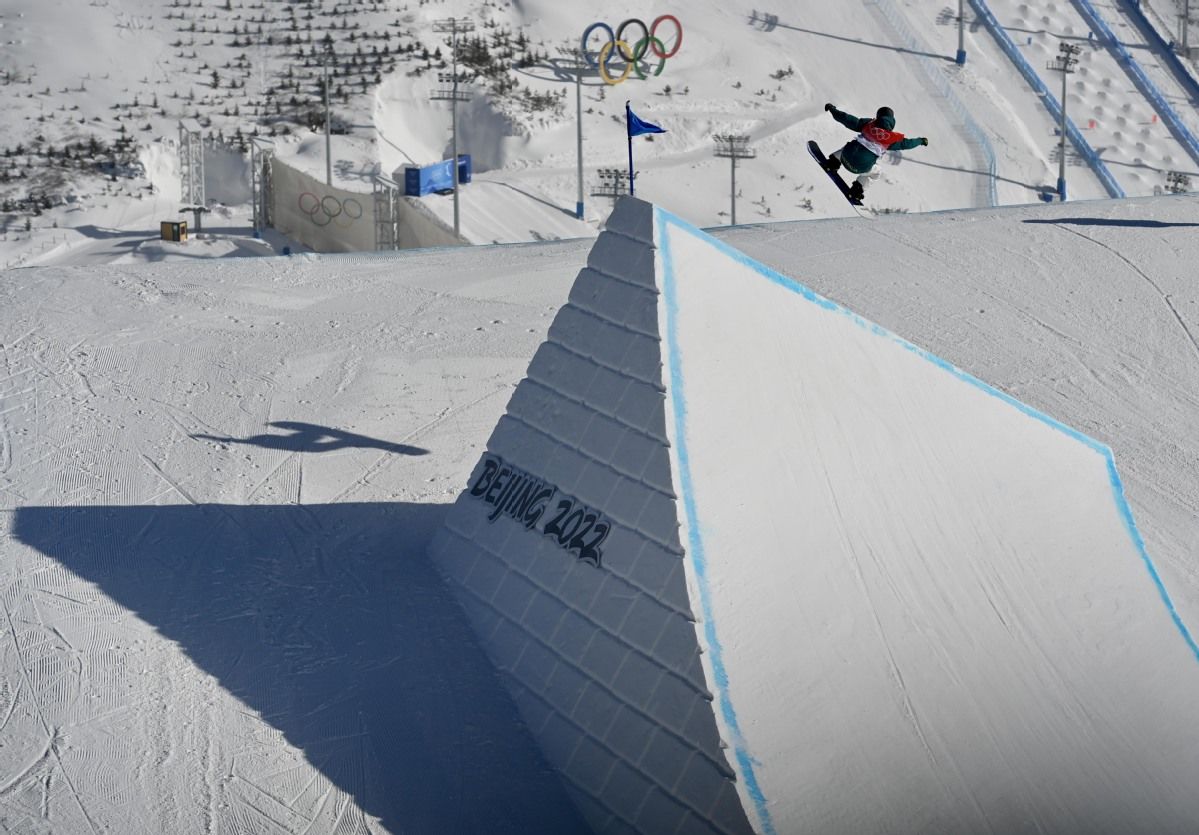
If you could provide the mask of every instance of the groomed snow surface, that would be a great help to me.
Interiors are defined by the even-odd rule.
[[[1188,832],[1196,818],[1195,655],[1184,633],[1199,614],[1197,421],[1199,294],[1192,279],[1199,201],[1176,197],[754,227],[722,232],[723,250],[679,222],[657,220],[658,275],[673,284],[677,307],[659,307],[673,486],[686,506],[678,514],[704,675],[747,819],[760,831],[893,832],[1118,831]],[[3,494],[0,829],[17,832],[582,832],[596,816],[558,776],[508,672],[497,675],[455,597],[425,555],[428,542],[463,489],[586,259],[590,241],[401,254],[9,270],[0,291],[0,490]],[[581,581],[616,571],[622,556],[612,540],[599,570],[557,547],[549,553]],[[764,274],[738,251],[864,318],[860,321]]]
[[[536,92],[568,91],[566,115],[515,131],[503,108],[477,94],[458,115],[477,178],[461,195],[463,236],[476,243],[578,239],[456,250],[246,259],[302,249],[275,232],[252,238],[243,181],[220,182],[204,236],[181,245],[158,241],[158,221],[181,218],[173,108],[209,75],[181,72],[170,42],[180,36],[156,4],[53,1],[0,11],[0,38],[12,71],[0,144],[116,135],[113,105],[140,96],[135,128],[151,189],[81,180],[70,203],[0,234],[1,267],[0,296],[0,831],[19,833],[564,833],[568,832],[1193,833],[1199,816],[1195,629],[1199,621],[1199,288],[1199,199],[1159,196],[1167,172],[1199,170],[1108,49],[1092,38],[1076,2],[987,4],[1055,96],[1062,79],[1044,68],[1063,41],[1084,47],[1067,92],[1068,111],[1130,199],[1103,203],[1104,184],[1067,148],[1070,204],[1032,205],[1056,185],[1056,123],[967,5],[966,66],[956,67],[957,25],[946,2],[902,0],[752,9],[703,0],[680,12],[686,43],[661,76],[612,88],[584,79],[587,217],[576,221],[574,81],[549,66],[525,68],[519,80]],[[396,72],[345,108],[352,135],[333,137],[335,183],[366,193],[373,174],[449,155],[449,109],[429,101],[434,77]],[[851,136],[822,111],[825,100],[860,115],[890,104],[904,133],[931,137],[929,147],[883,158],[870,206],[908,216],[858,220],[799,146],[812,137],[830,149]],[[497,459],[545,482],[610,526],[598,568],[573,544],[528,531],[470,492]],[[434,19],[488,15],[546,45],[577,40],[585,23],[668,12],[621,4],[582,16],[557,1],[446,3],[409,6],[403,22],[435,49]],[[670,132],[636,144],[639,203],[607,227],[610,202],[592,195],[595,168],[626,166],[623,101]],[[1199,130],[1194,103],[1117,4],[1093,3],[1190,130]],[[729,222],[729,160],[713,157],[713,134],[747,133],[758,155],[737,167],[739,223],[710,239],[695,229]],[[323,180],[324,137],[306,133],[278,144],[279,158]],[[189,63],[220,67],[246,49],[216,39]],[[287,69],[253,46],[253,90]],[[449,225],[451,199],[432,195],[420,204]]]

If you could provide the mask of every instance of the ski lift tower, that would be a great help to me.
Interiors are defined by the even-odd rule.
[[[196,119],[184,119],[179,122],[179,157],[182,191],[182,202],[202,207],[206,204],[203,141],[203,128]]]

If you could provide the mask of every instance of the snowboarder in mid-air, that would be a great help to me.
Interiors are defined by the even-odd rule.
[[[837,121],[851,130],[859,131],[857,136],[829,156],[823,167],[831,174],[835,174],[841,166],[858,177],[849,188],[849,195],[853,201],[862,202],[866,183],[877,178],[879,173],[874,166],[879,157],[888,151],[901,151],[929,145],[925,137],[907,138],[901,133],[894,131],[895,123],[894,113],[890,107],[880,107],[874,118],[859,118],[838,109],[830,103],[823,108]]]

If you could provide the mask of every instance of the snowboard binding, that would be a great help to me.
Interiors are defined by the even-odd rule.
[[[864,198],[864,187],[861,181],[855,179],[848,187],[848,196],[853,200],[861,202]],[[821,164],[822,168],[831,175],[837,175],[842,165],[840,160],[834,156],[830,156]]]
[[[826,157],[815,141],[809,141],[807,145],[808,151],[828,177],[836,186],[851,205],[856,207],[862,205],[864,193],[863,188],[860,182],[855,181],[852,186],[846,184],[839,173],[841,166],[840,160],[834,157]]]

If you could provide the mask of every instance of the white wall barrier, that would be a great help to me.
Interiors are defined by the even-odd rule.
[[[401,195],[397,200],[397,248],[404,249],[455,245],[468,242],[454,235],[453,229],[440,220],[434,213],[424,206],[420,198],[405,197]]]
[[[353,192],[327,185],[275,159],[272,163],[272,225],[279,231],[318,252],[374,251],[376,247],[374,201],[371,194]]]
[[[375,194],[354,192],[330,186],[275,159],[271,159],[270,226],[317,252],[374,251],[381,248],[391,248],[390,237],[398,249],[453,245],[466,242],[456,236],[450,228],[417,199],[395,194],[394,211],[395,232],[380,242],[377,221],[390,221],[386,216],[376,218]]]

